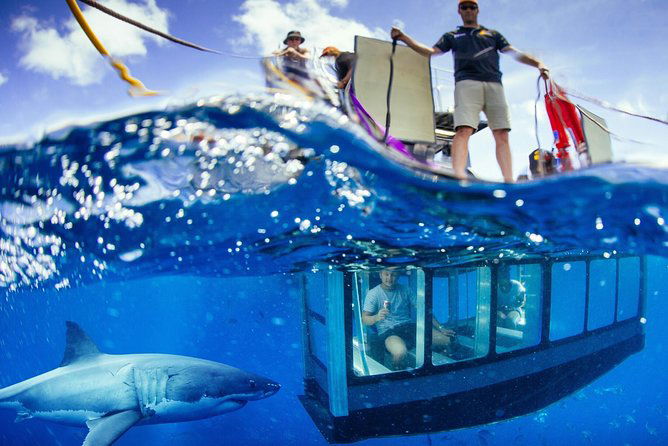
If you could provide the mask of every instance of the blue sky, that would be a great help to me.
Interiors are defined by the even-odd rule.
[[[121,57],[135,75],[149,87],[166,93],[162,97],[151,99],[128,97],[125,87],[75,27],[65,0],[3,0],[0,4],[0,20],[3,44],[0,48],[0,142],[16,141],[70,123],[193,100],[203,95],[261,89],[263,84],[257,60],[201,53],[153,38],[112,19],[104,18],[83,4],[82,9],[111,53]],[[516,47],[539,57],[550,67],[558,83],[628,109],[668,119],[668,26],[668,2],[664,0],[480,0],[480,24],[499,30]],[[385,38],[393,22],[400,21],[407,33],[430,45],[459,24],[455,0],[289,0],[105,0],[100,2],[183,38],[216,49],[257,57],[277,48],[288,29],[302,29],[308,45],[321,48],[332,43],[350,50],[355,33]],[[536,71],[504,56],[501,63],[513,118],[511,140],[517,173],[526,162],[526,154],[535,148],[533,122]],[[591,106],[591,110],[605,117],[613,130],[620,135],[653,143],[644,145],[615,141],[613,147],[617,158],[668,163],[668,127],[630,118]],[[471,156],[484,176],[498,177],[489,132],[484,132],[472,139]],[[453,68],[450,54],[434,59],[433,65],[447,70]],[[551,138],[541,111],[542,145],[548,146]]]

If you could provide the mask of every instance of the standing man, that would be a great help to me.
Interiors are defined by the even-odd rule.
[[[497,160],[505,182],[513,182],[512,161],[509,142],[510,120],[508,107],[501,81],[502,74],[499,68],[499,52],[510,54],[520,62],[538,68],[542,76],[547,80],[549,71],[542,62],[512,47],[504,37],[498,32],[479,25],[477,20],[479,9],[477,0],[458,0],[458,7],[463,23],[457,30],[444,34],[432,48],[414,40],[397,28],[392,28],[391,33],[392,38],[402,41],[415,51],[427,57],[443,54],[452,50],[455,64],[455,104],[454,123],[456,132],[452,147],[452,158],[455,175],[462,180],[466,178],[466,167],[468,156],[468,140],[478,127],[480,111],[484,111],[495,140]]]

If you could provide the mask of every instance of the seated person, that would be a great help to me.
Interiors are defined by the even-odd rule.
[[[499,281],[498,294],[498,302],[499,302],[497,314],[498,320],[498,325],[502,327],[521,330],[526,323],[524,307],[526,303],[526,289],[522,283],[516,280],[508,279],[503,279]]]
[[[407,351],[415,346],[416,328],[416,323],[411,316],[411,308],[415,306],[415,298],[410,296],[407,288],[397,283],[397,272],[387,267],[380,272],[381,284],[368,291],[365,301],[362,316],[363,323],[368,326],[375,326],[386,349],[392,356],[394,369],[398,370],[406,368],[406,361]],[[448,348],[453,342],[455,334],[452,330],[445,329],[437,320],[433,318],[432,345],[435,350]]]
[[[335,68],[338,80],[337,87],[340,89],[344,89],[347,85],[352,77],[354,65],[357,58],[356,54],[349,52],[342,52],[335,47],[331,46],[324,49],[320,57],[335,57]]]
[[[306,41],[299,31],[290,31],[287,35],[283,42],[286,46],[285,48],[274,53],[278,57],[282,57],[284,64],[284,70],[286,73],[303,77],[308,77],[308,73],[306,67],[306,61],[309,60],[310,56],[308,49],[300,47]]]

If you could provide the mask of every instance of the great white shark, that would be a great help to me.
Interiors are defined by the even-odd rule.
[[[211,417],[241,408],[249,401],[263,399],[276,393],[280,388],[279,384],[268,379],[221,363],[185,356],[161,354],[140,354],[112,355],[101,353],[96,345],[76,323],[67,321],[65,354],[62,362],[58,368],[0,390],[0,408],[15,409],[18,422],[31,417],[74,426],[87,427],[89,431],[84,441],[83,446],[109,446],[134,425],[181,422]]]

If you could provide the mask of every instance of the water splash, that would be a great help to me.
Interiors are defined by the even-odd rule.
[[[624,165],[609,165],[531,183],[513,185],[461,184],[424,169],[379,145],[338,111],[324,104],[298,100],[281,95],[258,94],[203,100],[189,106],[134,115],[90,125],[64,128],[29,146],[4,147],[0,157],[0,286],[12,291],[20,286],[69,286],[103,277],[129,278],[164,273],[211,275],[265,274],[306,269],[322,264],[365,268],[380,264],[442,265],[479,258],[518,257],[558,252],[588,251],[607,256],[624,253],[668,255],[668,176],[662,171]]]

